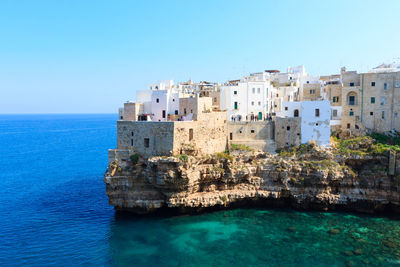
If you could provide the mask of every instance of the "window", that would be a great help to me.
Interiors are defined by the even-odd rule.
[[[237,110],[238,108],[238,102],[234,102],[234,109]]]
[[[184,109],[184,115],[188,114],[187,113],[187,111],[185,107]]]
[[[131,134],[132,138],[134,136],[134,132],[132,130]]]
[[[156,101],[156,103],[159,103],[159,98],[157,98]]]
[[[162,112],[162,118],[165,118],[166,116],[166,111],[164,109]]]
[[[347,129],[350,129],[350,124],[348,122],[347,127]]]
[[[234,95],[237,95],[237,91],[234,91]]]
[[[299,111],[300,110],[296,109],[294,111],[294,117],[299,117]]]
[[[315,116],[318,117],[320,116],[320,110],[319,109],[315,109]]]
[[[332,112],[333,117],[337,117],[337,111],[335,108]]]
[[[251,105],[254,106],[254,101],[253,102],[252,100]]]
[[[133,139],[131,139],[131,146],[133,146]]]
[[[255,133],[255,131],[253,130],[251,130],[251,133]]]
[[[276,97],[279,97],[279,94],[276,94]]]
[[[255,91],[255,88],[252,88],[252,92],[254,95]]]
[[[375,102],[375,97],[371,97],[371,104],[374,104]]]
[[[397,118],[398,117],[398,113],[396,113],[398,112],[394,113],[394,117]]]
[[[371,82],[371,86],[374,87],[375,86],[375,82]]]
[[[350,111],[349,114],[349,116],[354,116],[354,111]]]
[[[173,102],[175,102],[175,99],[172,99]]]
[[[359,129],[359,126],[357,125],[355,125],[355,129]]]
[[[380,105],[383,106],[386,104],[386,98],[385,97],[381,97],[380,101]]]
[[[287,131],[290,131],[290,126],[287,126]]]
[[[355,96],[349,96],[349,105],[355,105]]]
[[[144,144],[145,148],[149,148],[149,138],[144,138]]]
[[[288,109],[288,107],[285,107],[285,111],[289,110]]]
[[[257,93],[260,93],[260,88],[257,88]]]
[[[175,110],[175,115],[178,115],[178,110]]]
[[[332,102],[334,103],[338,103],[339,101],[339,96],[334,96]]]
[[[230,140],[234,139],[233,138],[233,133],[231,131],[230,136]]]
[[[189,130],[189,141],[193,140],[193,130],[191,127]]]
[[[193,113],[193,110],[191,108],[190,112]]]
[[[370,116],[373,116],[373,112],[370,112]]]
[[[387,90],[388,88],[387,83],[384,83],[384,90]]]
[[[261,102],[259,100],[258,105],[261,106]]]
[[[315,90],[313,89],[311,89],[310,92],[310,94],[315,94]]]
[[[385,113],[386,112],[382,111],[382,117],[381,115],[382,119],[385,119]]]
[[[215,96],[214,98],[214,102],[217,102],[217,98]]]
[[[354,86],[354,82],[350,82],[349,84],[351,88],[352,87]]]

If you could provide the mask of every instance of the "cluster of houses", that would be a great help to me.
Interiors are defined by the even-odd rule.
[[[176,84],[171,80],[149,85],[149,89],[136,91],[136,102],[124,102],[124,107],[119,109],[118,132],[118,149],[110,152],[115,156],[116,151],[133,151],[144,156],[181,154],[190,149],[194,149],[200,153],[212,153],[224,151],[230,143],[243,144],[261,151],[273,152],[284,147],[313,141],[319,146],[329,146],[331,132],[338,132],[353,134],[362,134],[368,131],[383,132],[400,131],[400,64],[383,64],[366,73],[359,73],[342,68],[339,74],[324,76],[315,76],[308,74],[303,66],[289,67],[285,73],[275,70],[267,70],[224,83],[198,82],[189,81]]]

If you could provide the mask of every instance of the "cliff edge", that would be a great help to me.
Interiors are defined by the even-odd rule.
[[[370,137],[361,137],[356,139],[344,140],[333,140],[331,148],[327,149],[308,144],[286,149],[277,154],[254,152],[247,147],[232,145],[229,152],[210,155],[196,155],[195,151],[171,157],[154,157],[146,159],[139,158],[137,154],[132,154],[128,159],[112,162],[105,173],[106,192],[109,198],[109,203],[117,209],[142,214],[165,211],[172,213],[191,213],[209,209],[219,209],[243,205],[276,206],[285,206],[306,209],[326,210],[343,209],[364,212],[400,212],[400,177],[395,167],[400,165],[400,159],[396,159],[396,152],[391,147],[378,144]]]

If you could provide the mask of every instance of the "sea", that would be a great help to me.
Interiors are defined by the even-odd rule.
[[[107,114],[81,115],[0,115],[0,266],[400,266],[400,219],[393,216],[375,216],[351,213],[327,212],[309,212],[286,209],[236,209],[189,216],[139,217],[118,213],[108,204],[103,176],[107,166],[107,150],[116,147],[116,114]]]

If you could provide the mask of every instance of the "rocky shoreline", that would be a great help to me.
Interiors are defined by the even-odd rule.
[[[326,149],[310,145],[305,145],[293,151],[284,151],[278,154],[273,154],[249,151],[235,150],[228,153],[218,153],[214,155],[190,155],[171,157],[154,157],[147,159],[139,159],[136,163],[129,160],[123,164],[118,165],[118,170],[112,174],[111,166],[107,169],[104,180],[110,205],[114,206],[116,210],[144,214],[158,213],[165,214],[194,214],[199,212],[240,207],[288,207],[309,210],[343,210],[367,213],[400,213],[400,180],[398,175],[390,175],[391,152],[385,152],[380,154],[340,153],[334,149]],[[372,146],[367,143],[360,146]]]

